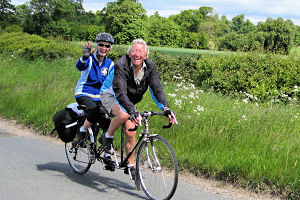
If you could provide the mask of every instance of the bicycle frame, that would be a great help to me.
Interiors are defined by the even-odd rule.
[[[85,145],[78,143],[74,144],[70,142],[65,144],[65,149],[68,161],[72,169],[78,174],[83,174],[87,172],[92,164],[97,160],[103,164],[103,168],[107,170],[114,171],[115,168],[122,169],[127,167],[129,158],[132,157],[137,149],[137,155],[135,159],[136,166],[136,170],[132,171],[128,166],[128,172],[130,179],[135,181],[136,189],[140,190],[141,187],[149,199],[170,199],[173,195],[176,189],[178,181],[178,163],[174,152],[167,140],[157,134],[150,134],[148,118],[155,115],[164,115],[164,112],[150,112],[144,111],[141,115],[141,121],[144,125],[140,133],[136,142],[126,157],[124,156],[125,142],[124,138],[125,132],[125,125],[123,124],[121,132],[121,148],[120,157],[118,157],[112,146],[111,157],[107,158],[105,156],[105,149],[103,145],[97,146],[97,142],[96,138],[99,131],[100,124],[96,123],[92,126],[88,128],[87,138],[84,139]],[[168,128],[172,126],[173,122],[177,123],[176,119],[174,114],[174,121],[170,121],[168,126],[163,126],[163,128]],[[165,169],[172,171],[171,176],[165,173]],[[167,161],[172,166],[164,166],[164,162],[160,161]],[[129,129],[128,131],[137,131],[137,126],[133,129]],[[113,168],[105,168],[110,165],[113,165]]]
[[[121,159],[119,163],[116,155],[114,152],[114,161],[110,160],[106,160],[106,161],[114,163],[115,166],[119,168],[122,168],[127,166],[128,162],[128,160],[143,140],[147,140],[147,139],[149,136],[149,123],[148,119],[150,116],[157,115],[163,115],[163,113],[155,112],[143,112],[142,115],[143,119],[140,121],[144,123],[144,130],[141,130],[141,134],[140,134],[138,139],[134,146],[130,151],[126,157],[124,157],[124,139],[125,129],[125,125],[122,125],[121,138],[121,150],[120,155]],[[91,143],[94,143],[95,141],[92,129],[89,126],[89,131],[90,135]],[[98,155],[97,158],[99,161],[107,159]],[[173,124],[170,124],[166,126],[163,126],[163,128],[168,128]],[[134,129],[128,130],[131,131],[136,131],[137,129],[137,125]]]

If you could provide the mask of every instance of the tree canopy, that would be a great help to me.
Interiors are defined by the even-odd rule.
[[[224,16],[219,17],[214,11],[212,7],[203,6],[196,9],[185,10],[178,14],[166,18],[161,16],[157,12],[151,16],[146,16],[146,11],[138,0],[117,0],[113,2],[109,2],[102,10],[98,10],[94,13],[90,11],[86,12],[82,5],[82,0],[31,0],[24,4],[17,6],[12,5],[10,0],[0,0],[1,4],[0,9],[0,20],[1,28],[5,30],[8,25],[16,25],[21,26],[24,31],[28,33],[40,35],[44,37],[54,36],[55,37],[61,37],[67,40],[92,40],[99,32],[104,31],[111,33],[114,37],[117,44],[128,44],[134,39],[139,38],[143,38],[151,45],[157,46],[180,47],[200,49],[226,50],[239,51],[263,51],[288,54],[292,46],[300,44],[300,30],[299,26],[294,25],[291,20],[285,20],[280,17],[276,19],[269,18],[264,22],[255,25],[245,18],[244,14],[238,15],[229,20]]]

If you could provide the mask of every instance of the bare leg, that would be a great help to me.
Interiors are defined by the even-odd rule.
[[[129,116],[129,114],[125,113],[122,109],[118,104],[116,104],[112,107],[111,114],[114,115],[113,119],[112,119],[108,129],[107,132],[109,136],[114,136],[115,132],[128,120]]]
[[[82,127],[83,127],[84,130],[87,130],[90,125],[91,127],[92,123],[91,123],[86,119]]]
[[[126,129],[125,127],[126,141],[125,146],[126,154],[128,155],[131,150],[134,146],[136,142],[136,131],[130,131],[127,129],[131,129],[135,128],[135,124],[129,120],[127,120],[125,124]],[[134,153],[133,153],[128,160],[129,164],[133,164],[134,162]]]

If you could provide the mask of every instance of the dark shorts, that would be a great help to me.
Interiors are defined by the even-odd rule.
[[[109,126],[110,122],[110,119],[107,119],[106,116],[107,115],[109,114],[105,107],[103,106],[101,101],[93,101],[90,97],[84,96],[80,96],[82,97],[77,97],[76,100],[79,105],[84,105],[89,108],[88,109],[86,112],[87,116],[87,120],[93,124],[97,122],[99,122],[100,126],[103,130],[107,130]]]

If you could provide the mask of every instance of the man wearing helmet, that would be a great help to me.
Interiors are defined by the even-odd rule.
[[[95,48],[92,49],[92,45],[89,41],[83,45],[83,56],[79,58],[76,64],[76,68],[81,72],[81,76],[77,83],[75,91],[75,96],[76,100],[79,105],[84,105],[89,109],[86,111],[87,117],[82,127],[81,126],[77,133],[77,137],[73,142],[74,146],[78,143],[82,146],[86,145],[82,142],[85,137],[86,132],[89,126],[96,122],[101,121],[102,129],[106,131],[110,123],[110,120],[105,118],[106,109],[103,106],[100,99],[100,89],[104,81],[109,73],[114,67],[114,63],[107,56],[111,48],[114,41],[113,37],[108,33],[99,33],[95,39],[96,51],[94,54]]]

